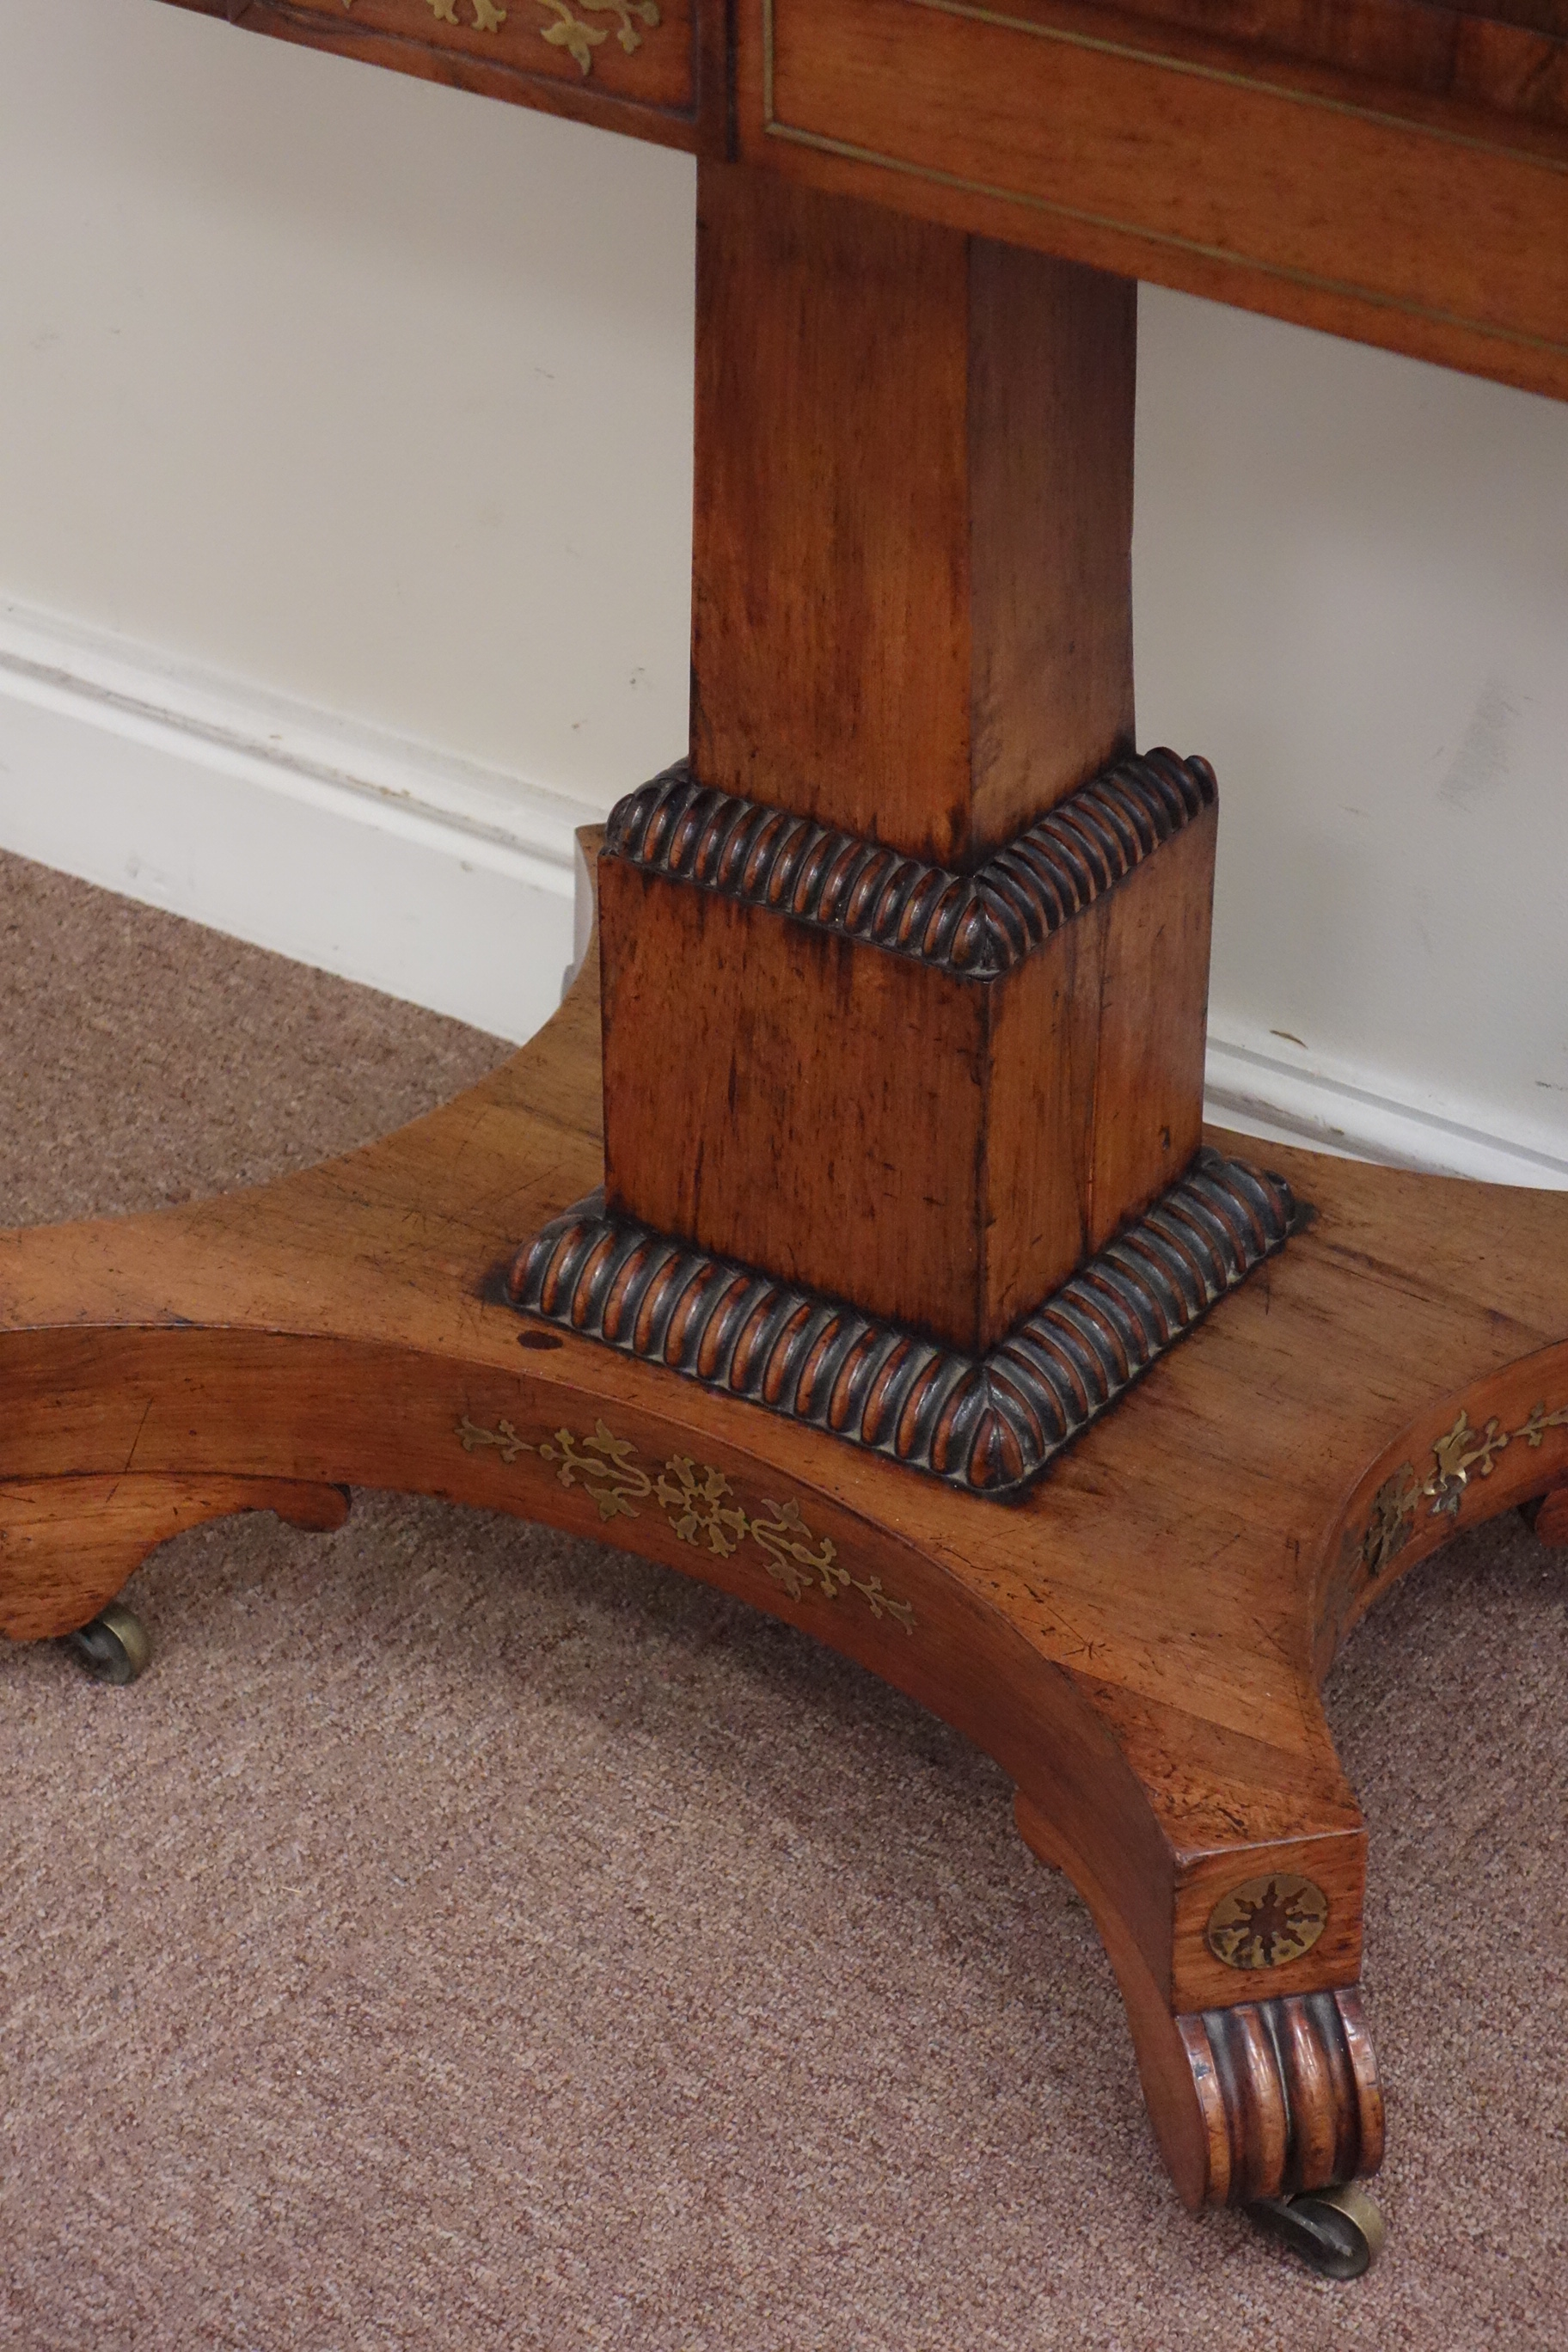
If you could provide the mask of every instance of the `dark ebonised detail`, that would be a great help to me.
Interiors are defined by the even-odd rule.
[[[971,874],[955,874],[805,818],[699,786],[683,761],[621,800],[609,816],[605,852],[659,873],[974,977],[994,977],[1010,970],[1215,801],[1215,780],[1207,762],[1157,750],[1122,761],[1078,789]]]
[[[1184,1177],[981,1360],[605,1212],[599,1193],[557,1217],[518,1254],[505,1279],[505,1296],[513,1306],[873,1450],[975,1495],[1014,1500],[1169,1348],[1289,1236],[1300,1215],[1283,1180],[1205,1150]]]

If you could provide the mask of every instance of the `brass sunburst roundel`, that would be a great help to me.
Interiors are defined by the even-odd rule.
[[[1252,1878],[1228,1890],[1215,1906],[1207,1922],[1206,1941],[1211,1953],[1226,1966],[1246,1969],[1280,1967],[1300,1958],[1317,1942],[1328,1919],[1328,1899],[1321,1887],[1303,1876],[1284,1873]]]

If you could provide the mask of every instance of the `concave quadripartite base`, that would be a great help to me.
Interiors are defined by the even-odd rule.
[[[497,1294],[495,1269],[602,1178],[597,1011],[591,968],[560,1014],[521,1055],[452,1106],[364,1151],[271,1186],[149,1216],[12,1233],[0,1248],[0,1631],[16,1640],[61,1634],[91,1620],[155,1544],[191,1521],[258,1506],[324,1528],[342,1518],[343,1484],[426,1493],[594,1534],[726,1590],[861,1662],[977,1742],[1011,1778],[1029,1845],[1067,1870],[1089,1904],[1123,1990],[1159,2144],[1188,2201],[1246,2201],[1373,2166],[1379,2147],[1374,2072],[1355,2015],[1366,1835],[1323,1722],[1317,1686],[1351,1624],[1455,1529],[1568,1486],[1568,1199],[1270,1151],[1318,1214],[1004,1512],[961,1487],[555,1323],[520,1315]]]
[[[1184,1178],[980,1359],[606,1212],[598,1193],[552,1221],[519,1252],[505,1278],[505,1295],[515,1307],[983,1496],[1013,1501],[1211,1309],[1285,1243],[1304,1216],[1284,1181],[1205,1149]]]

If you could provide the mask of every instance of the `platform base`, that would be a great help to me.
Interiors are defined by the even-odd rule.
[[[370,1150],[264,1189],[150,1216],[10,1234],[0,1251],[0,1626],[12,1639],[58,1637],[92,1622],[150,1549],[191,1520],[261,1507],[322,1528],[341,1520],[345,1483],[426,1493],[593,1533],[724,1589],[832,1644],[929,1706],[995,1758],[1016,1785],[1022,1833],[1082,1890],[1119,1973],[1159,2144],[1186,2201],[1255,2204],[1370,2171],[1382,2147],[1376,2076],[1357,2003],[1366,1834],[1320,1708],[1319,1682],[1357,1616],[1457,1528],[1568,1487],[1568,1200],[1279,1153],[1285,1178],[1319,1213],[1009,1510],[552,1322],[520,1317],[496,1292],[517,1234],[542,1229],[599,1180],[597,1003],[586,982],[538,1039],[471,1094]]]

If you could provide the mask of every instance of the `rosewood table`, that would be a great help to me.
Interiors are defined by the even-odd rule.
[[[184,0],[248,26],[697,151],[700,160],[693,688],[688,758],[621,802],[596,852],[601,948],[554,1022],[484,1086],[371,1150],[265,1189],[145,1218],[7,1234],[0,1259],[0,1626],[13,1640],[73,1635],[100,1672],[129,1679],[145,1640],[113,1596],[152,1547],[191,1522],[264,1507],[310,1528],[338,1523],[351,1482],[421,1491],[586,1528],[741,1595],[859,1659],[982,1743],[1014,1780],[1021,1834],[1082,1891],[1121,1981],[1155,2135],[1184,2200],[1249,2205],[1336,2275],[1364,2269],[1381,2229],[1356,2181],[1380,2162],[1383,2106],[1358,2000],[1366,1834],[1320,1709],[1319,1683],[1358,1616],[1454,1530],[1515,1506],[1568,1541],[1568,1201],[1270,1150],[1267,1171],[1200,1125],[1216,784],[1202,759],[1133,748],[1130,600],[1135,278],[1147,278],[1568,397],[1568,39],[1559,0],[1147,0],[1138,12],[1058,0]]]

